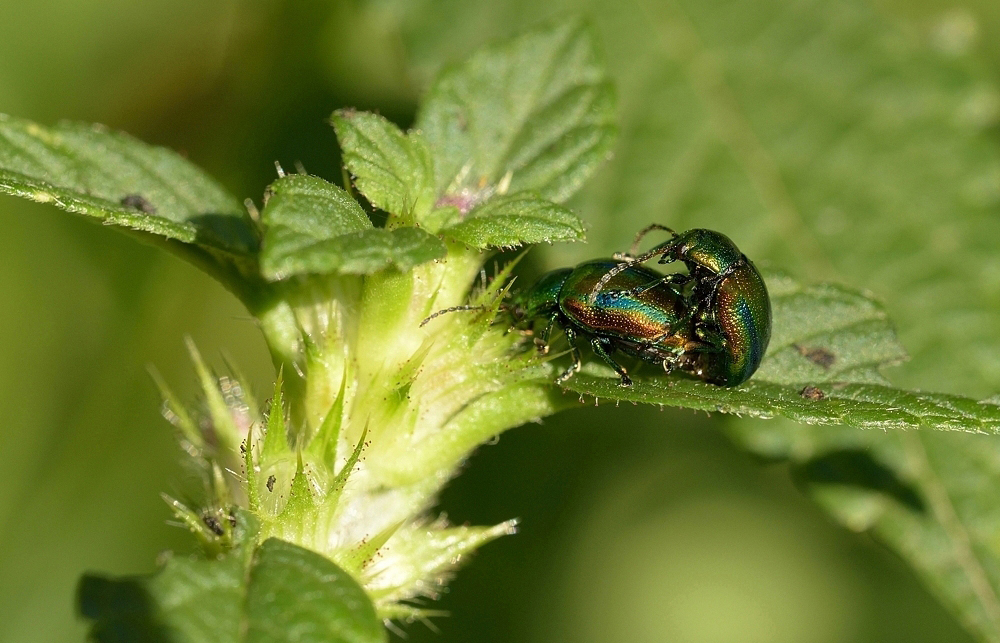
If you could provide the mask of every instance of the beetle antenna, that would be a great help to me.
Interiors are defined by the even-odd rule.
[[[634,264],[641,264],[661,253],[663,244],[659,244],[652,249],[638,256],[631,256],[625,261],[616,265],[602,276],[594,286],[588,298],[588,303],[593,304],[596,300],[597,296],[614,277]]]
[[[463,305],[461,306],[456,306],[440,310],[427,317],[420,323],[420,327],[422,327],[429,322],[434,319],[445,314],[459,311],[478,310],[484,310],[488,308],[483,305]]]
[[[668,232],[672,237],[676,237],[677,233],[669,227],[655,223],[650,225],[638,232],[629,251],[629,256],[635,256],[641,241],[647,234],[655,230],[658,230]]]

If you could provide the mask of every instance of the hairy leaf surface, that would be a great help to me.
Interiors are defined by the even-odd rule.
[[[282,178],[273,184],[262,217],[267,227],[261,257],[262,272],[267,279],[278,280],[300,274],[368,274],[392,265],[404,270],[445,255],[444,243],[418,228],[398,228],[391,230],[373,227],[364,211],[344,190],[317,177],[292,175]]]
[[[200,169],[170,150],[145,144],[126,134],[95,125],[64,123],[48,128],[29,121],[0,115],[0,191],[45,203],[51,203],[65,210],[97,219],[106,224],[144,232],[188,243],[195,243],[241,255],[255,252],[257,243],[255,234],[240,203]]]

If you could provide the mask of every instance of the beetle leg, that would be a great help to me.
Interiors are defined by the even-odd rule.
[[[618,296],[637,296],[662,284],[667,284],[671,283],[683,285],[691,280],[690,275],[683,273],[670,273],[641,286],[625,291],[612,291],[620,294]]]
[[[721,349],[725,348],[727,342],[725,336],[720,332],[713,328],[704,326],[697,326],[695,329],[695,333],[699,339],[709,346],[714,348]]]
[[[624,387],[628,387],[632,385],[632,381],[627,374],[626,370],[611,357],[608,350],[611,346],[608,340],[600,338],[595,338],[590,342],[595,353],[600,357],[611,367],[618,373],[621,379],[620,384]]]
[[[549,350],[549,339],[550,333],[558,318],[558,314],[553,314],[549,319],[547,324],[539,337],[534,338],[534,343],[538,350],[539,354],[544,355],[548,354]]]
[[[579,371],[582,365],[582,360],[580,351],[576,343],[577,334],[572,327],[567,325],[564,329],[564,333],[571,348],[571,353],[574,361],[572,365],[556,378],[555,383],[561,384],[570,378],[574,374]]]

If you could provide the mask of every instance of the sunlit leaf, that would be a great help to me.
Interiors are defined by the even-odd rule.
[[[450,196],[471,198],[508,177],[512,192],[530,190],[559,203],[574,193],[608,155],[614,136],[614,95],[598,56],[589,27],[579,22],[564,22],[525,34],[509,43],[481,50],[462,64],[444,72],[435,83],[420,110],[417,123],[434,157],[438,192]]]
[[[476,248],[500,247],[515,247],[525,243],[537,243],[557,241],[575,241],[584,239],[584,229],[582,221],[568,209],[530,193],[519,193],[495,197],[472,211],[464,220],[443,230],[443,234]]]
[[[56,206],[69,211],[95,218],[103,223],[241,254],[254,253],[257,243],[254,232],[240,203],[200,169],[170,150],[145,144],[125,134],[94,125],[67,123],[48,128],[29,121],[0,115],[0,191]]]
[[[405,270],[418,264],[444,256],[445,248],[440,240],[418,228],[398,228],[391,230],[374,228],[362,209],[343,189],[316,177],[296,175],[283,177],[273,184],[262,217],[267,227],[261,257],[261,268],[266,279],[277,280],[300,274],[368,274],[392,265]]]
[[[398,127],[379,115],[351,110],[340,110],[333,115],[333,122],[342,151],[344,163],[354,177],[355,185],[373,205],[408,222],[421,221],[434,205],[436,194],[434,187],[434,169],[429,150],[418,132],[403,133]]]

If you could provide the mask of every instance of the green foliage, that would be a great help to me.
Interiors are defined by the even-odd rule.
[[[614,93],[598,55],[590,28],[582,22],[559,23],[531,32],[505,44],[481,50],[464,63],[444,72],[432,87],[420,109],[417,126],[435,155],[437,190],[463,203],[463,211],[488,187],[497,184],[510,174],[509,189],[515,192],[527,190],[557,202],[566,201],[607,156],[615,137],[614,114]]]
[[[207,410],[197,422],[163,386],[171,412],[208,484],[211,505],[202,514],[171,500],[175,513],[219,559],[173,559],[154,577],[111,581],[88,577],[81,587],[81,608],[100,641],[151,639],[272,641],[298,631],[299,640],[365,642],[385,639],[378,618],[416,618],[430,613],[411,602],[433,594],[459,559],[513,526],[451,528],[422,514],[475,446],[512,426],[559,410],[552,363],[490,321],[501,307],[507,273],[472,293],[472,310],[420,324],[436,310],[464,308],[485,249],[584,238],[581,218],[562,205],[609,154],[615,139],[614,95],[587,25],[573,21],[549,25],[480,52],[441,74],[421,107],[414,131],[404,132],[383,117],[342,109],[332,119],[354,187],[389,218],[377,228],[349,190],[309,175],[282,176],[268,188],[259,222],[181,157],[98,128],[65,125],[50,129],[9,118],[0,121],[0,188],[157,239],[234,289],[259,318],[276,363],[288,367],[289,386],[278,380],[268,420],[241,410],[247,398],[230,394],[191,347]],[[981,136],[990,122],[968,105],[980,88],[968,72],[884,36],[866,5],[851,4],[831,21],[820,4],[788,7],[777,1],[729,10],[694,2],[653,12],[652,77],[632,86],[621,164],[586,199],[592,210],[606,212],[598,231],[617,241],[622,225],[667,210],[674,228],[702,226],[725,230],[752,256],[792,267],[808,277],[845,275],[888,294],[890,308],[913,320],[921,371],[936,359],[966,357],[992,386],[1000,380],[990,356],[996,336],[939,332],[948,315],[997,313],[995,248],[998,151]],[[629,390],[596,363],[566,384],[580,395],[762,417],[782,416],[805,423],[887,429],[931,428],[996,434],[1000,428],[1000,405],[955,395],[916,392],[892,386],[881,370],[906,357],[881,307],[868,295],[833,285],[805,286],[773,277],[774,334],[767,358],[754,380],[731,390],[676,376],[640,376]],[[1000,605],[992,572],[997,540],[987,519],[996,499],[974,493],[990,479],[990,457],[973,458],[946,438],[811,428],[792,435],[778,422],[734,428],[737,438],[757,453],[792,461],[816,499],[850,527],[875,531],[910,560],[973,630],[989,641],[1000,637]],[[233,505],[252,511],[261,528],[249,537],[228,521]],[[969,238],[961,263],[948,248],[955,239]],[[902,89],[880,79],[889,72],[913,80]],[[907,211],[888,225],[870,212]],[[955,87],[942,96],[939,75]]]
[[[97,126],[67,123],[49,129],[26,120],[5,116],[0,120],[0,190],[98,219],[107,224],[219,249],[233,254],[246,255],[256,251],[255,235],[239,202],[199,169],[172,151],[147,145],[127,135]]]
[[[213,561],[173,557],[154,576],[117,578],[86,575],[78,588],[81,613],[92,621],[90,636],[100,643],[240,643],[275,643],[291,640],[320,643],[378,643],[386,640],[385,630],[364,590],[346,573],[322,555],[273,538],[265,540],[259,547],[245,546]]]
[[[343,151],[343,162],[354,177],[355,184],[374,206],[394,215],[398,221],[407,223],[424,222],[434,206],[437,194],[434,183],[434,166],[429,149],[418,131],[404,133],[395,125],[379,115],[351,110],[335,111],[332,121]]]
[[[1000,637],[999,579],[995,544],[1000,536],[996,523],[995,477],[1000,445],[997,436],[951,434],[926,431],[860,431],[847,427],[804,426],[784,421],[747,422],[729,424],[729,431],[737,443],[768,460],[790,462],[794,478],[814,500],[844,526],[857,532],[870,531],[909,562],[966,627],[982,640],[993,641]]]
[[[126,134],[109,130],[101,126],[65,123],[49,129],[25,120],[0,114],[0,192],[52,205],[128,231],[145,241],[161,245],[207,271],[242,298],[247,299],[247,276],[252,279],[259,242],[256,230],[238,201],[205,173],[173,151],[143,143]]]
[[[342,189],[317,177],[303,176],[285,176],[273,184],[261,219],[267,227],[261,254],[261,268],[266,279],[277,280],[300,274],[370,274],[391,265],[406,271],[420,263],[444,256],[444,245],[431,235],[414,228],[403,228],[392,230],[374,228],[361,207]]]
[[[558,241],[575,241],[584,239],[583,225],[579,218],[567,209],[531,193],[521,192],[513,194],[494,197],[486,203],[474,209],[461,221],[447,228],[445,232],[450,237],[474,248],[515,247],[523,243],[536,243]]]

